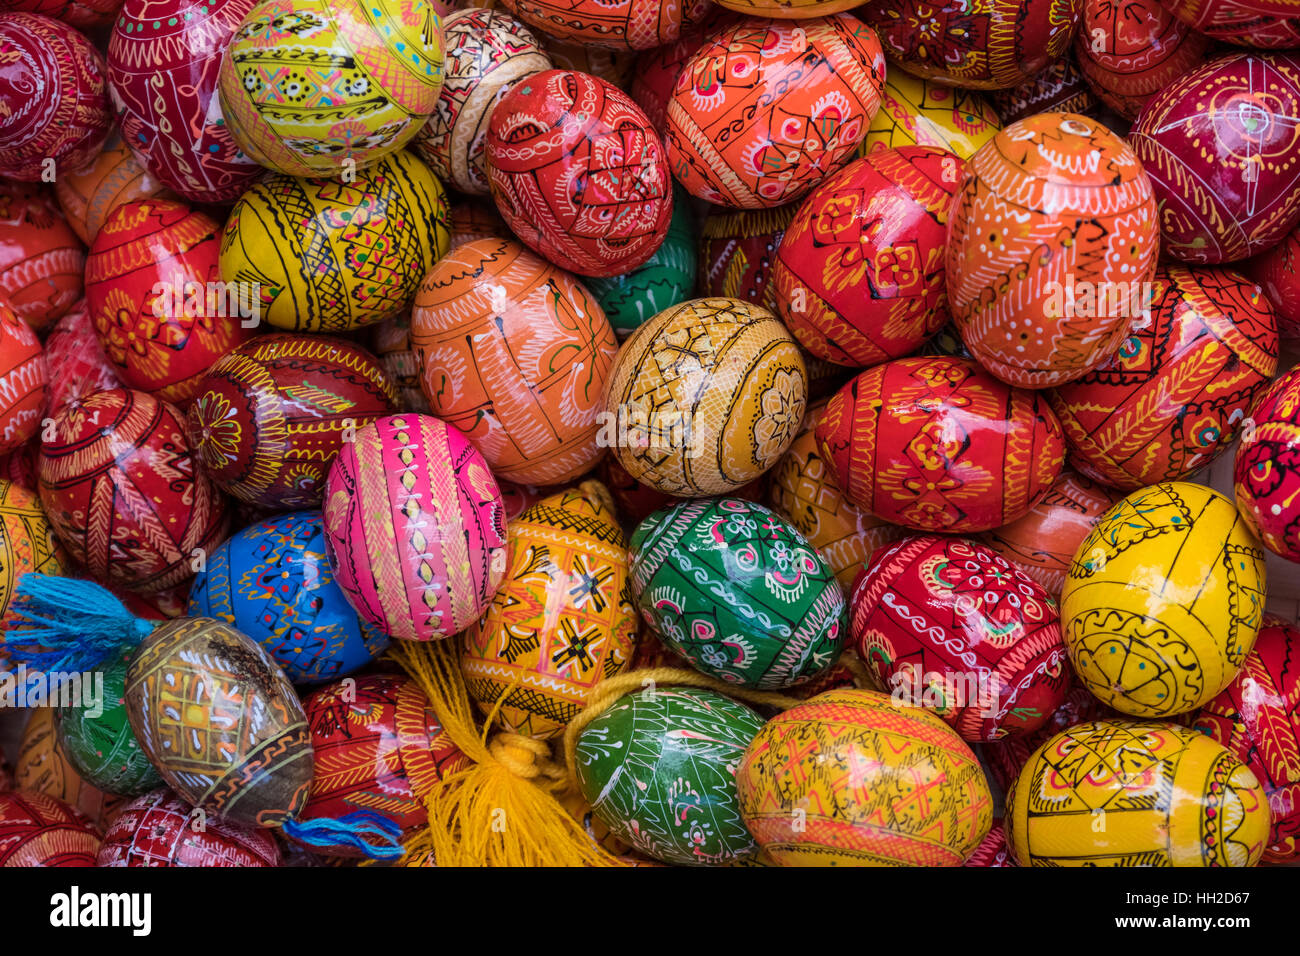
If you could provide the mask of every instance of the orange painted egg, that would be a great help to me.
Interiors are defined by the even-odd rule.
[[[54,184],[54,191],[70,226],[83,243],[92,243],[111,211],[126,202],[147,199],[173,199],[175,195],[140,164],[115,130],[106,142],[100,155],[87,167],[61,176]]]

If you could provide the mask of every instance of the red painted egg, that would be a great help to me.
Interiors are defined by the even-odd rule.
[[[829,177],[804,199],[779,244],[773,270],[776,312],[803,347],[815,357],[844,365],[861,367],[904,356],[916,350],[948,321],[944,273],[948,212],[961,179],[962,161],[950,151],[930,146],[907,146],[873,152]]]
[[[1241,265],[1242,272],[1260,284],[1273,308],[1278,323],[1280,336],[1284,339],[1300,338],[1300,226],[1290,232],[1280,243]]]
[[[798,202],[772,209],[740,210],[713,207],[702,222],[697,275],[702,295],[733,298],[759,305],[775,313],[776,307],[773,271],[777,251],[788,225],[799,208]]]
[[[1128,139],[1151,179],[1160,208],[1163,253],[1168,257],[1194,263],[1234,262],[1275,246],[1300,220],[1300,146],[1297,142],[1297,119],[1300,115],[1300,59],[1243,52],[1211,61],[1164,88],[1143,107]]]
[[[569,41],[617,50],[643,50],[678,40],[684,25],[698,20],[712,8],[708,0],[654,0],[648,3],[641,0],[500,0],[504,8],[550,36]]]
[[[1193,727],[1217,741],[1248,766],[1264,787],[1272,813],[1272,825],[1264,856],[1266,862],[1279,863],[1294,860],[1300,851],[1300,718],[1296,705],[1300,697],[1300,630],[1276,617],[1266,621],[1233,683],[1201,708]]]
[[[1209,38],[1191,29],[1172,14],[1160,0],[1084,0],[1082,16],[1074,41],[1074,47],[1082,73],[1095,94],[1107,105],[1126,118],[1133,120],[1147,100],[1200,64],[1209,45]]]
[[[96,391],[122,387],[122,382],[115,367],[105,354],[83,299],[57,322],[45,340],[44,349],[49,371],[49,380],[43,415],[52,415],[69,402],[86,397]]]
[[[886,64],[877,35],[856,17],[843,13],[804,20],[748,20],[713,34],[682,68],[667,108],[666,144],[669,164],[676,179],[694,195],[720,205],[751,209],[777,206],[798,198],[847,161],[868,133],[869,124],[879,108]]]
[[[106,833],[96,859],[96,865],[102,867],[279,867],[282,855],[272,833],[265,829],[223,820],[198,811],[167,788],[161,788],[136,798],[124,806]]]
[[[38,442],[29,441],[12,452],[0,456],[0,480],[7,480],[20,487],[35,492],[38,486],[37,471]]]
[[[1190,26],[1213,39],[1244,46],[1274,49],[1285,49],[1300,46],[1300,17],[1294,0],[1161,0],[1164,5]]]
[[[5,9],[42,14],[63,21],[82,30],[104,26],[110,22],[113,15],[121,5],[122,0],[7,0]]]
[[[184,406],[197,394],[201,378],[214,361],[253,335],[252,309],[255,293],[243,294],[221,282],[218,264],[222,228],[215,220],[181,202],[148,199],[123,204],[111,213],[92,245],[86,268],[86,299],[101,345],[127,386],[157,394],[159,398]]]
[[[875,366],[858,375],[831,398],[815,432],[819,450],[835,481],[852,503],[886,521],[923,531],[966,532],[989,530],[1022,517],[1047,491],[1062,469],[1065,447],[1061,427],[1042,394],[1006,385],[982,370],[974,361],[946,356],[904,358]]]
[[[1163,267],[1156,272],[1149,323],[1134,327],[1112,360],[1082,378],[1047,393],[1066,434],[1074,467],[1088,477],[1126,491],[1161,482],[1183,479],[1209,463],[1232,442],[1255,398],[1276,371],[1279,344],[1275,319],[1259,288],[1238,274],[1226,269]]]
[[[34,13],[0,13],[0,175],[25,182],[50,181],[59,173],[78,170],[94,159],[111,127],[104,58],[81,33],[65,23]]]
[[[265,171],[236,147],[224,119],[217,92],[218,72],[227,45],[243,18],[254,5],[254,0],[125,0],[108,45],[108,70],[114,106],[124,139],[153,176],[191,202],[227,202],[235,199]]]
[[[16,450],[37,433],[47,393],[48,365],[41,345],[33,329],[18,317],[0,296],[0,455]]]
[[[30,791],[0,792],[0,867],[94,867],[100,838],[92,823],[80,812],[53,797]]]
[[[1254,405],[1237,449],[1234,470],[1236,500],[1242,516],[1269,549],[1291,561],[1300,562],[1300,368],[1293,368],[1270,385]]]
[[[303,704],[311,734],[316,769],[308,802],[297,819],[303,823],[318,819],[339,819],[360,810],[388,818],[408,835],[427,822],[426,798],[441,778],[470,766],[470,761],[450,740],[425,696],[413,680],[403,675],[370,674],[320,689],[306,697]],[[343,843],[316,847],[319,852],[346,857],[360,857],[360,851]]]
[[[6,296],[14,310],[35,329],[44,329],[63,315],[81,297],[85,264],[85,250],[46,187],[32,184],[0,183],[0,293]]]
[[[909,73],[970,89],[1003,89],[1014,87],[1037,74],[1067,51],[1084,0],[877,0],[861,9],[861,17],[878,32],[886,53]]]
[[[181,415],[175,407],[146,393],[122,388],[99,392],[58,412],[53,419],[53,437],[43,443],[39,462],[40,496],[47,516],[68,553],[97,579],[141,593],[160,591],[183,582],[194,574],[195,549],[209,552],[224,540],[227,529],[225,501],[205,472],[197,467],[185,438]]]
[[[495,203],[508,225],[523,242],[561,268],[586,276],[618,276],[645,263],[661,245],[672,211],[671,181],[660,140],[640,109],[624,92],[588,74],[550,69],[518,81],[491,112],[486,149],[489,179]]]
[[[1013,385],[1030,388],[1048,387],[1076,379],[1113,357],[1133,322],[1142,318],[1159,249],[1156,205],[1150,181],[1126,142],[1097,121],[1079,114],[1043,113],[1007,126],[969,161],[949,226],[946,264],[949,304],[955,326],[969,352],[993,375]]]
[[[1004,126],[1041,112],[1065,112],[1089,114],[1097,107],[1096,100],[1073,57],[1072,51],[1066,54],[1018,85],[1007,89],[989,91],[986,95]]]
[[[396,410],[400,401],[390,379],[374,355],[348,341],[324,336],[276,334],[257,337],[226,354],[207,371],[188,414],[187,431],[198,459],[215,482],[239,500],[270,509],[316,508],[321,504],[327,470],[343,444],[364,424]]]

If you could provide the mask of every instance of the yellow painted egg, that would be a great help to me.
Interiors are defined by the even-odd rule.
[[[0,621],[7,616],[15,586],[24,574],[35,571],[48,575],[61,575],[69,565],[68,559],[56,538],[37,494],[11,481],[0,479]]]
[[[1079,724],[1050,738],[1030,758],[1007,793],[1005,821],[1008,846],[1020,866],[1069,866],[1240,867],[1258,864],[1269,835],[1270,809],[1262,786],[1250,769],[1208,735],[1170,723],[1111,720]]]
[[[898,69],[887,70],[879,109],[871,123],[867,137],[859,149],[860,157],[875,151],[916,144],[944,148],[966,161],[1003,127],[996,112],[980,93],[944,85],[935,81],[917,77]]]
[[[1169,481],[1135,491],[1106,512],[1080,545],[1068,570],[1061,600],[1062,631],[1078,678],[1098,699],[1125,714],[1156,719],[1187,713],[1208,702],[1233,680],[1253,646],[1261,624],[1265,594],[1264,550],[1229,498],[1202,485]]]

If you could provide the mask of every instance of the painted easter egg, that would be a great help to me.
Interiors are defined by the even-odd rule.
[[[1029,733],[1042,726],[1065,698],[1071,681],[1056,602],[1046,589],[999,554],[971,539],[915,534],[875,552],[856,581],[851,596],[850,628],[856,652],[897,700],[932,710],[968,741],[988,741]]]
[[[825,560],[847,595],[861,568],[875,551],[904,534],[903,530],[852,504],[835,483],[817,447],[814,429],[826,406],[822,403],[809,410],[803,429],[770,473],[767,503],[812,545]]]
[[[661,136],[666,128],[666,110],[679,74],[687,61],[712,33],[739,23],[739,17],[715,8],[705,22],[687,30],[675,41],[644,50],[637,55],[628,93],[644,112],[654,128]]]
[[[469,242],[486,238],[508,238],[511,234],[490,200],[463,197],[451,202],[449,217],[450,239],[449,251]]]
[[[638,3],[633,0],[501,0],[502,6],[546,34],[563,40],[618,50],[641,50],[673,42],[680,36],[684,25],[700,20],[712,6],[705,0],[656,0],[650,3]]]
[[[7,0],[6,9],[38,13],[63,21],[82,30],[103,26],[110,22],[115,11],[121,6],[122,0]]]
[[[398,399],[391,381],[373,355],[350,342],[323,336],[271,335],[257,338],[229,352],[209,369],[186,420],[188,435],[199,460],[215,482],[239,500],[269,509],[320,507],[327,470],[345,439],[365,423],[397,409]]]
[[[1260,861],[1269,832],[1269,810],[1263,788],[1248,767],[1207,736],[1173,724],[1116,720],[1080,724],[1051,738],[1034,754],[1007,794],[1005,826],[1009,848],[1020,866],[1253,866]],[[1098,813],[1104,813],[1105,827],[1095,826]]]
[[[968,350],[990,373],[1012,385],[1039,389],[1078,379],[1113,356],[1148,305],[1144,297],[1155,268],[1160,243],[1152,184],[1126,142],[1097,121],[1079,114],[1045,113],[1011,124],[969,161],[960,188],[960,198],[953,206],[946,261],[949,304],[955,326]]]
[[[7,618],[15,586],[24,574],[33,571],[48,575],[62,575],[67,568],[68,560],[56,538],[36,493],[10,480],[0,479],[0,620]]]
[[[93,867],[100,844],[100,836],[91,823],[83,814],[59,800],[44,794],[27,791],[0,792],[0,867]]]
[[[86,267],[86,302],[101,345],[126,386],[156,394],[160,399],[184,406],[197,395],[205,372],[213,362],[253,335],[255,313],[239,295],[219,282],[218,257],[222,228],[215,219],[180,202],[148,199],[124,203],[111,213],[92,245]]]
[[[115,129],[106,141],[98,157],[84,169],[64,174],[54,183],[54,191],[67,222],[83,244],[91,244],[110,213],[123,203],[148,199],[174,199],[174,194],[140,163]]]
[[[711,35],[681,70],[668,105],[666,133],[667,159],[675,178],[696,196],[721,205],[748,209],[778,206],[804,194],[850,157],[864,138],[879,107],[885,75],[885,61],[877,35],[858,18],[842,13],[793,22],[786,20],[749,20]]]
[[[129,654],[123,654],[98,666],[94,685],[85,677],[72,706],[60,707],[56,714],[56,731],[59,749],[82,780],[104,793],[128,797],[140,795],[159,786],[162,779],[136,738],[128,718],[125,693]]]
[[[785,231],[801,204],[796,202],[774,209],[732,210],[716,206],[710,208],[701,225],[697,275],[702,295],[738,299],[775,311],[775,292],[772,276],[776,253]]]
[[[973,532],[999,527],[1024,515],[1048,490],[1062,468],[1066,446],[1060,425],[1041,394],[1001,383],[972,360],[945,356],[919,356],[891,361],[865,370],[832,396],[815,432],[818,448],[831,476],[852,503],[889,522],[924,531]]]
[[[1044,587],[1051,596],[1059,595],[1064,584],[1067,570],[1080,544],[1104,513],[1120,499],[1121,494],[1065,467],[1045,495],[1020,519],[979,535],[980,542],[1009,560]]]
[[[1127,139],[1151,179],[1159,205],[1163,253],[1168,257],[1194,263],[1220,263],[1241,260],[1274,246],[1300,222],[1300,177],[1295,176],[1296,116],[1300,115],[1300,60],[1243,52],[1211,61],[1170,84],[1146,103]]]
[[[630,84],[637,58],[629,53],[579,42],[567,42],[542,33],[539,37],[543,41],[544,49],[554,68],[587,73],[625,91]]]
[[[702,672],[732,684],[757,689],[787,688],[820,676],[834,666],[848,637],[846,605],[842,590],[828,564],[791,525],[764,506],[736,498],[685,501],[651,515],[638,526],[630,542],[633,591],[641,618],[663,643]]]
[[[1235,677],[1255,641],[1264,609],[1264,550],[1229,498],[1204,486],[1181,482],[1165,482],[1136,491],[1105,513],[1080,546],[1068,572],[1061,599],[1062,629],[1078,679],[1100,699],[1124,714],[1157,720],[1192,711],[1220,693]]]
[[[823,181],[803,202],[781,238],[773,269],[776,312],[800,344],[815,357],[851,367],[872,365],[913,352],[948,321],[944,274],[948,213],[961,178],[962,160],[945,149],[927,146],[908,146],[869,153]]]
[[[400,674],[366,674],[354,680],[323,687],[305,698],[303,704],[310,730],[315,767],[310,796],[298,819],[303,822],[324,819],[338,820],[358,811],[382,815],[409,835],[427,822],[426,797],[443,777],[469,767],[470,761],[451,741],[416,682]],[[350,845],[341,843],[312,847],[331,856],[358,857],[361,851]]]
[[[35,329],[42,330],[64,315],[81,296],[86,259],[83,247],[46,187],[21,183],[0,183],[0,290],[16,313]]]
[[[1238,266],[1243,273],[1259,283],[1273,308],[1278,323],[1280,336],[1284,339],[1300,339],[1300,227],[1296,228],[1275,246]]]
[[[427,166],[409,151],[398,151],[359,171],[350,179],[303,179],[285,175],[267,176],[242,195],[227,221],[220,249],[220,278],[242,290],[250,287],[259,316],[276,328],[295,331],[335,333],[369,325],[398,314],[409,305],[422,276],[449,247],[448,206],[443,188]]]
[[[940,0],[925,4],[904,0],[877,0],[861,11],[862,18],[877,31],[885,52],[908,73],[967,89],[1002,89],[1014,87],[1035,75],[1067,52],[1084,0]]]
[[[264,170],[237,147],[225,120],[218,94],[218,76],[226,46],[255,0],[125,0],[108,42],[108,72],[112,102],[125,142],[152,176],[188,201],[222,203],[235,200]]]
[[[1286,49],[1300,46],[1300,18],[1293,0],[1160,0],[1164,5],[1188,25],[1214,39],[1243,46]]]
[[[956,733],[934,714],[895,702],[887,695],[869,690],[843,689],[828,691],[769,720],[750,743],[736,776],[743,820],[762,850],[781,866],[896,866],[905,865],[960,866],[973,852],[992,826],[993,808],[988,786],[976,757]],[[916,802],[924,792],[924,807]]]
[[[532,485],[570,481],[590,470],[605,452],[598,442],[604,390],[617,349],[616,338],[598,303],[576,279],[511,240],[485,239],[467,243],[440,260],[421,283],[411,317],[411,339],[425,397],[433,414],[465,433],[500,478]]]
[[[394,386],[398,399],[398,410],[425,413],[430,411],[429,403],[423,394],[421,369],[416,353],[411,342],[410,311],[404,311],[395,317],[380,322],[370,327],[369,349],[379,361],[380,365]]]
[[[1071,52],[1068,52],[1016,86],[1005,89],[991,90],[986,93],[989,102],[1004,125],[1012,123],[1041,112],[1091,113],[1097,106],[1096,100]]]
[[[714,691],[681,687],[645,688],[623,697],[585,726],[573,746],[579,787],[595,815],[615,835],[640,853],[674,865],[724,865],[752,858],[758,848],[742,820],[736,788],[736,772],[746,748],[765,723],[756,711]]]
[[[356,671],[379,655],[388,645],[387,636],[359,618],[336,583],[326,547],[322,515],[317,510],[277,515],[248,527],[227,540],[207,557],[205,567],[193,581],[186,615],[219,619],[262,645],[294,684],[315,684],[334,680]]]
[[[1073,466],[1088,477],[1125,490],[1190,476],[1230,445],[1256,397],[1277,370],[1278,343],[1275,319],[1259,288],[1235,272],[1222,269],[1160,268],[1153,279],[1148,323],[1135,323],[1113,359],[1080,379],[1058,387],[1046,394],[1064,429]]]
[[[86,37],[68,24],[41,15],[21,12],[0,14],[0,176],[26,182],[51,181],[51,175],[81,169],[95,158],[112,125],[103,58]]]
[[[1300,802],[1300,768],[1294,759],[1300,745],[1300,728],[1293,702],[1298,698],[1296,655],[1300,648],[1300,630],[1281,619],[1266,619],[1252,651],[1246,658],[1241,671],[1222,693],[1204,705],[1196,717],[1194,728],[1214,739],[1247,766],[1263,786],[1271,812],[1271,827],[1264,853],[1265,862],[1278,863],[1293,860],[1300,850]]]
[[[81,299],[52,328],[45,339],[44,350],[49,372],[44,415],[50,416],[71,401],[85,397],[96,391],[122,387],[122,382],[115,365],[109,361],[100,342],[85,301]]]
[[[638,631],[630,586],[627,544],[605,487],[592,481],[542,499],[508,524],[506,570],[501,586],[482,617],[464,633],[459,661],[469,695],[486,715],[504,698],[496,721],[508,731],[542,739],[558,735],[583,708],[595,686],[631,666]]]
[[[595,297],[617,335],[624,338],[646,321],[665,309],[689,299],[695,291],[697,272],[696,247],[696,224],[689,197],[680,186],[674,186],[673,212],[663,242],[645,264],[624,274],[605,278],[590,277],[585,284]]]
[[[1300,369],[1292,369],[1269,386],[1254,404],[1237,448],[1233,475],[1236,500],[1243,517],[1268,549],[1291,561],[1300,562],[1300,510],[1294,504],[1300,484]]]
[[[661,492],[678,496],[699,496],[732,492],[758,477],[780,459],[797,434],[806,406],[807,380],[803,360],[784,326],[767,311],[732,298],[694,299],[664,311],[637,329],[620,349],[606,392],[607,437],[605,442],[631,477]]]
[[[1146,101],[1202,63],[1210,41],[1206,36],[1193,30],[1171,13],[1162,0],[1085,0],[1074,46],[1080,69],[1091,88],[1106,105],[1128,119],[1135,119]]]
[[[489,119],[498,101],[515,82],[553,67],[534,35],[521,23],[502,11],[474,7],[457,10],[442,20],[446,56],[446,73],[435,111],[413,142],[413,147],[440,178],[464,193],[486,195],[490,192],[485,150]]]
[[[972,156],[1000,130],[1002,125],[997,114],[981,94],[972,90],[958,89],[895,69],[887,72],[881,96],[881,105],[870,125],[867,136],[859,150],[859,155],[911,145],[932,146],[949,151],[964,161]]]
[[[361,617],[396,639],[426,640],[446,637],[464,630],[484,612],[504,577],[507,555],[503,503],[498,485],[483,457],[460,431],[431,416],[404,414],[380,418],[357,429],[354,440],[345,444],[331,466],[325,489],[324,514],[327,542],[337,581]]]
[[[127,673],[125,697],[131,725],[140,744],[167,784],[183,799],[219,819],[263,827],[277,827],[296,816],[307,800],[313,773],[312,747],[304,713],[291,684],[261,646],[223,623],[209,618],[181,618],[158,625],[134,654]]]
[[[197,467],[184,433],[182,417],[175,407],[141,391],[114,389],[96,393],[54,414],[51,439],[42,443],[39,464],[41,500],[48,518],[69,555],[97,579],[130,590],[149,594],[181,583],[193,576],[195,552],[210,553],[226,535],[225,501],[204,470]]]
[[[491,112],[486,143],[488,177],[497,208],[510,228],[524,243],[560,267],[587,277],[619,275],[644,264],[660,245],[672,212],[671,180],[662,145],[640,108],[624,92],[586,73],[550,69],[514,83]]]
[[[69,805],[86,816],[100,833],[105,831],[123,803],[121,798],[104,793],[83,780],[59,747],[54,707],[31,708],[14,765],[14,788],[44,794]]]
[[[36,435],[47,394],[48,364],[41,345],[34,330],[16,314],[0,295],[0,455],[16,450]]]
[[[141,796],[124,806],[104,837],[95,862],[98,867],[277,867],[281,865],[281,852],[272,834],[262,829],[223,820],[199,821],[196,809],[166,788],[160,788]]]
[[[440,17],[424,0],[261,0],[248,11],[230,41],[219,69],[220,106],[237,147],[265,167],[292,176],[332,176],[348,170],[356,171],[407,145],[434,111],[443,80],[444,61]]]

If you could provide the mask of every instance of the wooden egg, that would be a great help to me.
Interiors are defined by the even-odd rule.
[[[1207,736],[1172,724],[1119,720],[1080,724],[1059,734],[1039,748],[1007,794],[1005,824],[1009,848],[1020,866],[1252,866],[1259,862],[1268,836],[1269,812],[1263,788],[1245,764]]]
[[[190,202],[226,203],[236,199],[264,170],[235,145],[218,97],[218,74],[227,46],[237,27],[254,6],[254,0],[125,0],[108,43],[108,73],[114,109],[125,141],[152,176]]]
[[[674,865],[723,865],[748,860],[758,849],[741,817],[736,788],[736,772],[746,748],[765,722],[753,709],[711,690],[669,686],[642,690],[623,697],[587,725],[577,737],[574,750],[579,788],[595,815],[615,835],[643,855]]]
[[[1098,122],[1079,114],[1043,113],[1009,125],[971,159],[951,214],[946,263],[949,304],[955,326],[968,350],[991,374],[1013,385],[1031,388],[1049,387],[1078,379],[1112,357],[1148,307],[1159,246],[1156,204],[1150,181],[1126,142]]]
[[[992,826],[993,808],[988,786],[976,757],[956,733],[932,713],[895,703],[888,695],[868,690],[832,690],[786,711],[766,723],[748,747],[736,776],[743,820],[761,849],[778,865],[813,866],[959,866],[973,853]]]
[[[586,276],[616,276],[645,264],[660,245],[672,213],[671,179],[661,142],[639,107],[622,91],[586,73],[550,69],[515,83],[491,111],[486,143],[488,176],[497,208],[512,231],[528,246],[561,268]]]
[[[33,571],[48,575],[62,575],[67,568],[68,559],[56,538],[36,493],[10,480],[0,479],[0,620],[6,620],[15,587],[24,574]]]
[[[1097,102],[1071,52],[1068,52],[1014,87],[987,91],[987,99],[1005,126],[1041,112],[1061,112],[1088,114],[1097,108]]]
[[[336,579],[361,617],[396,639],[437,640],[462,631],[483,613],[502,581],[508,559],[501,492],[483,457],[460,431],[431,416],[403,414],[381,418],[357,429],[354,441],[345,443],[330,468],[325,490],[324,513],[327,541]]]
[[[642,619],[664,644],[708,675],[739,686],[766,690],[787,688],[819,677],[836,664],[848,635],[845,597],[828,564],[800,534],[767,507],[736,498],[685,501],[649,516],[637,528],[630,543],[633,593]]]
[[[67,804],[87,817],[99,833],[104,833],[124,801],[118,797],[107,794],[84,781],[59,748],[54,709],[49,707],[32,708],[23,732],[14,766],[14,788],[41,793]]]
[[[245,15],[220,62],[219,85],[221,110],[237,147],[265,167],[292,176],[329,176],[361,169],[408,144],[434,111],[443,80],[442,30],[438,12],[423,0],[260,0]]]
[[[196,462],[184,435],[181,415],[174,407],[143,392],[115,389],[96,393],[55,413],[51,439],[42,443],[39,463],[40,495],[46,515],[69,555],[99,580],[133,591],[148,593],[164,590],[191,578],[196,550],[208,554],[226,535],[225,500]]]
[[[84,169],[67,173],[55,182],[54,191],[66,220],[81,242],[90,245],[111,212],[124,203],[149,199],[172,200],[175,195],[140,163],[115,129],[106,141],[98,157]]]
[[[1264,552],[1258,539],[1242,519],[1231,500],[1203,486],[1184,482],[1166,482],[1136,491],[1107,511],[1080,546],[1069,569],[1061,600],[1062,629],[1077,676],[1100,700],[1125,714],[1156,720],[1192,711],[1218,694],[1233,680],[1254,643],[1261,624],[1265,590]]]
[[[1209,463],[1231,444],[1254,400],[1277,369],[1278,342],[1275,319],[1259,288],[1235,272],[1222,269],[1159,268],[1154,278],[1149,322],[1134,326],[1113,359],[1082,378],[1046,393],[1069,442],[1071,464],[1085,476],[1130,491],[1160,481],[1186,478]]]
[[[123,383],[115,365],[106,357],[84,299],[74,305],[52,328],[45,339],[44,352],[49,370],[49,379],[44,407],[46,416],[50,416],[72,401],[84,398],[97,391],[122,387]]]
[[[27,791],[0,792],[0,867],[93,867],[101,840],[94,827],[84,815],[61,801],[44,794]]]
[[[781,239],[773,268],[776,313],[798,341],[812,356],[843,365],[862,367],[911,354],[948,321],[944,273],[949,211],[961,178],[962,162],[956,155],[938,147],[906,146],[870,153],[826,179],[804,199]]]
[[[1195,729],[1211,737],[1247,766],[1262,785],[1271,811],[1271,825],[1263,858],[1265,862],[1280,863],[1292,860],[1300,853],[1300,801],[1300,770],[1294,755],[1300,751],[1300,732],[1293,702],[1298,698],[1296,654],[1300,651],[1300,630],[1278,618],[1266,619],[1253,648],[1241,670],[1224,691],[1203,706],[1195,719]]]
[[[606,392],[603,440],[632,478],[664,493],[683,497],[729,493],[752,481],[773,465],[797,436],[806,406],[807,380],[803,360],[784,326],[766,310],[734,299],[710,298],[690,300],[661,313],[637,329],[619,350]]]
[[[1213,39],[1250,47],[1287,49],[1300,46],[1300,23],[1295,5],[1289,0],[1162,0],[1166,7],[1191,27]]]
[[[1237,505],[1244,519],[1268,549],[1291,561],[1300,562],[1300,508],[1295,504],[1300,483],[1300,369],[1293,368],[1270,385],[1254,404],[1236,452],[1233,476]]]
[[[64,23],[36,13],[0,13],[0,128],[0,176],[24,182],[49,182],[58,175],[83,168],[96,156],[111,127],[104,58],[79,31]]]
[[[43,185],[0,182],[0,295],[6,296],[13,310],[34,329],[43,330],[63,315],[81,298],[86,259],[83,247],[51,195]]]
[[[881,105],[870,125],[868,134],[859,151],[859,155],[913,145],[936,147],[953,153],[964,162],[995,136],[1002,126],[997,114],[981,94],[972,90],[959,89],[894,69],[887,72],[881,96]]]
[[[1295,117],[1300,116],[1300,63],[1291,58],[1241,52],[1216,59],[1172,82],[1145,104],[1127,139],[1151,179],[1159,206],[1163,255],[1192,263],[1224,263],[1243,259],[1274,246],[1300,222],[1300,178],[1296,174]]]
[[[786,229],[800,207],[800,203],[795,202],[773,209],[731,210],[715,206],[710,209],[701,224],[697,274],[701,293],[706,296],[739,299],[775,312],[776,304],[773,271],[777,251]]]
[[[673,42],[679,37],[684,25],[700,20],[712,7],[706,0],[656,0],[646,5],[630,0],[501,0],[502,6],[537,29],[561,40],[617,50],[641,50]]]
[[[904,69],[922,78],[937,79],[951,86],[967,89],[1003,89],[1014,87],[1039,73],[1067,51],[1083,5],[1083,0],[938,0],[923,5],[905,0],[878,0],[862,11],[864,21],[876,30],[886,53]]]
[[[549,484],[574,480],[591,469],[605,452],[598,443],[604,391],[617,350],[616,338],[598,303],[578,281],[517,243],[506,239],[485,239],[467,243],[440,260],[421,283],[411,317],[411,340],[424,393],[432,413],[465,433],[500,478],[530,484]]]
[[[389,645],[387,636],[358,617],[335,580],[325,541],[323,518],[319,511],[305,511],[278,515],[252,525],[228,539],[206,558],[205,565],[193,582],[186,615],[219,619],[260,644],[294,684],[317,684],[338,679],[367,665]]]
[[[93,242],[86,266],[86,302],[101,345],[126,386],[153,393],[164,400],[184,407],[197,395],[205,372],[212,363],[252,336],[256,312],[246,308],[253,298],[220,287],[218,267],[221,227],[213,218],[180,202],[149,199],[125,203],[112,212]]]
[[[850,502],[886,521],[923,531],[974,532],[998,527],[1023,516],[1046,493],[1062,468],[1065,446],[1061,427],[1041,394],[1001,383],[968,359],[920,356],[895,360],[865,370],[832,397],[816,430],[817,447],[833,478]]]
[[[196,456],[217,484],[241,501],[270,509],[320,507],[327,470],[345,439],[365,423],[396,410],[398,401],[393,385],[374,356],[350,342],[323,336],[270,335],[259,337],[231,351],[211,367],[187,416],[187,431]]]
[[[401,674],[370,674],[322,688],[305,698],[303,704],[310,730],[316,771],[307,803],[298,818],[302,822],[325,819],[337,820],[357,811],[375,813],[395,823],[408,837],[427,822],[426,797],[441,778],[470,767],[470,761],[450,740],[425,696],[413,680]],[[343,843],[312,847],[323,854],[348,858],[360,857],[360,850]]]
[[[675,178],[696,196],[723,206],[752,209],[778,206],[804,194],[850,157],[864,138],[880,104],[885,74],[884,54],[874,31],[852,15],[841,13],[794,22],[786,20],[749,20],[711,35],[680,71],[667,111],[667,159]]]
[[[464,633],[459,662],[469,694],[485,715],[504,697],[496,722],[508,731],[541,739],[557,736],[583,708],[599,682],[628,668],[635,652],[637,624],[630,586],[627,543],[617,521],[607,489],[597,482],[584,482],[581,486],[541,499],[508,524],[506,573],[500,587],[481,618]]]
[[[875,552],[856,581],[850,597],[852,640],[859,656],[898,701],[931,709],[969,742],[988,741],[1030,733],[1043,725],[1064,699],[1071,683],[1056,600],[1039,584],[999,554],[970,539],[915,534]]]
[[[448,204],[441,184],[422,161],[408,151],[398,151],[359,171],[352,180],[302,179],[284,175],[268,176],[246,191],[232,210],[221,241],[220,272],[223,281],[254,290],[261,319],[278,328],[293,331],[340,333],[393,317],[409,306],[423,274],[449,249]]]
[[[1275,246],[1240,265],[1241,272],[1259,284],[1272,307],[1278,323],[1280,338],[1284,339],[1300,339],[1300,227],[1296,228]]]
[[[485,151],[489,119],[495,106],[514,83],[534,74],[552,69],[552,65],[533,33],[512,17],[502,11],[474,7],[457,10],[443,19],[443,35],[446,52],[445,78],[434,113],[413,142],[413,147],[442,180],[464,193],[487,196],[490,192]]]
[[[167,788],[160,788],[137,798],[124,806],[105,835],[96,860],[98,867],[277,867],[281,865],[281,853],[273,836],[265,830],[220,819],[209,822],[199,816],[198,811]]]

